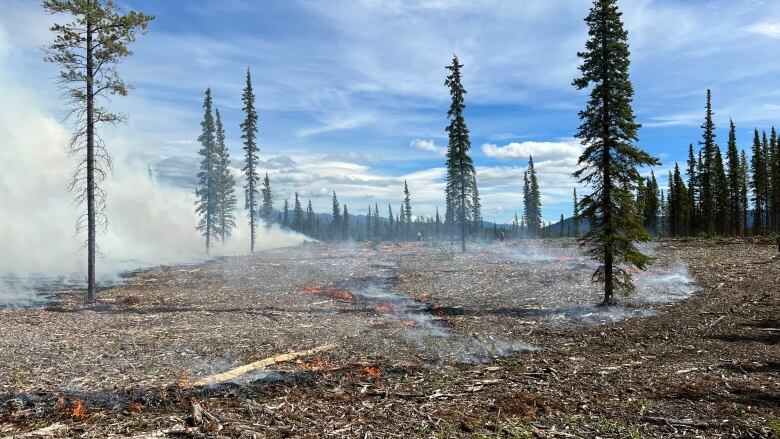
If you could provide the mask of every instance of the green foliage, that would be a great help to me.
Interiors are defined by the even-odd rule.
[[[577,54],[583,60],[580,68],[581,76],[572,83],[579,90],[590,88],[590,98],[584,110],[579,113],[582,122],[576,136],[586,148],[579,160],[580,167],[574,175],[594,190],[582,200],[582,215],[590,221],[591,229],[579,240],[591,256],[601,263],[594,275],[594,280],[604,284],[604,304],[614,303],[614,289],[629,292],[633,290],[630,273],[624,267],[631,266],[644,269],[652,259],[637,250],[634,242],[650,240],[649,236],[642,226],[640,217],[636,211],[633,191],[639,178],[638,167],[659,164],[657,160],[634,145],[638,140],[637,133],[640,126],[636,121],[631,104],[634,92],[629,76],[629,50],[626,32],[615,0],[595,0],[585,21],[590,29],[585,51]]]
[[[217,149],[216,128],[212,108],[212,100],[211,89],[206,89],[203,106],[204,116],[201,125],[201,135],[197,138],[201,145],[199,152],[201,157],[200,170],[198,174],[198,186],[196,190],[196,213],[201,217],[196,227],[205,238],[206,254],[210,252],[211,240],[218,236],[220,232],[218,221],[218,177],[217,173],[219,160]]]
[[[255,106],[255,97],[252,86],[250,69],[246,70],[246,83],[242,94],[243,110],[246,116],[240,126],[242,133],[241,137],[244,142],[244,148],[245,153],[243,170],[245,177],[245,206],[249,218],[250,234],[250,251],[254,252],[256,237],[258,194],[257,186],[259,179],[256,167],[259,160],[256,140],[258,127],[258,116]],[[267,208],[264,192],[264,201],[263,212]],[[270,204],[270,185],[267,194]],[[265,224],[271,224],[268,220]]]
[[[225,132],[219,111],[215,110],[216,119],[215,120],[216,137],[215,154],[215,171],[217,214],[217,226],[220,238],[223,242],[231,236],[232,229],[235,228],[235,218],[234,213],[237,201],[235,194],[235,181],[229,170],[230,157],[225,141]]]

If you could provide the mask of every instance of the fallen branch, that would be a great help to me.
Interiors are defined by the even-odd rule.
[[[686,419],[678,419],[655,417],[643,417],[642,420],[643,421],[659,425],[667,425],[677,427],[689,427],[703,429],[710,428],[714,426],[709,423],[697,421]]]
[[[218,374],[209,376],[201,379],[195,382],[193,386],[203,386],[219,384],[229,381],[249,372],[275,364],[290,361],[317,353],[334,349],[337,346],[333,344],[328,344],[304,351],[293,352],[274,356],[264,359]]]
[[[22,434],[8,436],[4,436],[0,439],[13,438],[34,438],[53,437],[56,435],[69,428],[67,425],[58,422],[48,426]]]

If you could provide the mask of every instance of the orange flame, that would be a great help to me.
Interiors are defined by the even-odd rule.
[[[88,417],[88,413],[86,409],[81,400],[76,400],[75,406],[73,408],[70,414],[73,419],[78,420],[83,420]]]
[[[411,320],[405,320],[403,321],[399,321],[399,325],[403,327],[415,327],[417,323]]]
[[[365,374],[375,379],[379,379],[381,375],[381,373],[380,369],[375,366],[367,365],[369,366],[364,366],[361,371]]]
[[[349,293],[346,289],[338,289],[334,287],[328,287],[324,288],[314,285],[310,285],[303,288],[301,292],[308,294],[322,294],[328,297],[339,300],[350,301],[354,301],[354,296]]]
[[[306,285],[302,290],[303,293],[312,294],[318,294],[322,292],[322,288],[316,285]]]
[[[392,307],[390,305],[386,304],[383,304],[379,305],[374,307],[374,308],[376,312],[381,313],[389,313],[392,309]]]
[[[134,412],[138,413],[142,412],[143,408],[143,405],[139,403],[134,402],[127,404],[128,409]]]

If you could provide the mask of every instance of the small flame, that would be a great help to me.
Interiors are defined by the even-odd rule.
[[[81,400],[76,400],[75,406],[73,408],[70,414],[71,417],[76,420],[83,420],[88,417],[88,413],[86,409]]]
[[[417,325],[416,322],[415,322],[411,320],[402,320],[404,321],[399,321],[398,324],[403,327],[414,327]]]
[[[374,308],[377,313],[389,313],[394,309],[388,304],[382,304],[380,305],[374,307]]]
[[[134,402],[127,404],[128,409],[132,411],[137,413],[141,413],[143,409],[144,408],[142,404]]]
[[[379,379],[381,375],[381,372],[379,368],[375,366],[368,365],[366,366],[365,366],[361,369],[362,373],[371,377],[375,379]]]
[[[189,379],[191,372],[190,370],[184,370],[179,373],[179,378],[176,382],[176,386],[181,389],[188,389],[192,387],[191,383]]]
[[[308,285],[303,288],[302,292],[306,294],[321,294],[334,299],[346,301],[354,301],[354,296],[345,289],[340,289],[333,287],[329,287],[323,288],[316,285]]]

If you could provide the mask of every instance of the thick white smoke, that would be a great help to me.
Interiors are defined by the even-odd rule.
[[[75,163],[66,156],[70,133],[59,114],[46,108],[45,102],[35,91],[18,81],[9,65],[10,48],[0,29],[0,116],[0,240],[0,305],[12,296],[20,296],[18,284],[14,289],[9,284],[9,275],[24,277],[31,273],[84,279],[85,266],[84,235],[76,233],[75,226],[80,208],[72,203],[73,197],[66,189]],[[108,230],[97,238],[102,257],[98,261],[98,277],[104,279],[114,277],[119,271],[147,265],[193,261],[204,258],[204,242],[195,229],[194,197],[191,191],[155,182],[147,175],[146,169],[136,169],[127,164],[126,155],[132,148],[133,140],[119,129],[119,139],[106,139],[110,150],[114,145],[115,173],[104,183],[108,193]],[[212,254],[233,255],[249,253],[248,232],[243,212],[239,212],[236,219],[238,226],[231,240],[224,245],[217,243]],[[293,245],[302,242],[302,236],[274,228],[267,230],[260,226],[258,248],[268,248]]]

